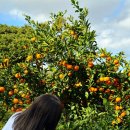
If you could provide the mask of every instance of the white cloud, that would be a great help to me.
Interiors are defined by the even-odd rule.
[[[17,17],[21,19],[23,19],[23,14],[24,14],[26,13],[22,11],[17,9],[12,9],[14,10],[10,10],[9,13],[11,15]]]
[[[105,37],[107,38],[103,38],[99,40],[98,39],[99,45],[101,48],[108,48],[110,50],[115,50],[115,49],[119,50],[120,48],[120,51],[124,51],[129,49],[130,43],[130,38],[126,39],[126,38],[119,40],[116,41],[114,40],[110,37]]]
[[[111,43],[112,43],[112,39],[110,38],[103,38],[99,40],[97,40],[98,42],[99,47],[102,48],[106,48],[110,47]]]
[[[11,15],[14,17],[16,17],[20,19],[24,19],[25,18],[24,15],[30,15],[32,19],[36,21],[41,22],[48,20],[48,18],[43,14],[39,14],[35,15],[33,14],[29,14],[23,11],[16,9],[12,9],[14,10],[10,10],[9,13]]]
[[[100,35],[102,35],[100,37],[104,38],[108,37],[106,38],[110,37],[110,35],[114,32],[113,29],[106,29],[108,30],[104,30]]]
[[[34,20],[39,22],[43,22],[49,19],[43,14],[39,14],[35,16],[32,16],[32,20],[33,18]]]
[[[130,17],[126,17],[128,18],[122,20],[122,21],[119,22],[119,26],[124,27],[122,28],[130,29]]]

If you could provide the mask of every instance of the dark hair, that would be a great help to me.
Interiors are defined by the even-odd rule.
[[[32,104],[31,104],[29,108],[22,112],[17,114],[16,115],[15,122],[14,120],[13,126],[14,130],[55,130],[59,120],[60,119],[63,107],[59,98],[53,95],[49,94],[44,94],[46,95],[42,95],[36,98]]]

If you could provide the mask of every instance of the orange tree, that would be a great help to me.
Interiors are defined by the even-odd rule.
[[[15,70],[13,69],[16,64],[22,61],[22,58],[24,58],[24,54],[21,55],[20,53],[25,50],[27,46],[25,45],[28,44],[30,41],[30,35],[31,35],[33,31],[31,27],[25,25],[24,27],[17,27],[4,25],[0,25],[0,51],[1,49],[0,58],[0,119],[2,119],[7,110],[12,107],[12,111],[14,109],[12,106],[13,100],[17,94],[19,90],[18,91],[16,80],[13,80],[13,75]],[[22,103],[19,99],[20,102],[19,102],[22,106]],[[16,101],[15,99],[14,101]],[[22,83],[22,80],[21,81]],[[16,108],[16,105],[15,106]]]
[[[10,45],[10,41],[6,42],[1,45],[1,51],[0,55],[1,59],[0,63],[1,67],[0,90],[0,96],[1,110],[6,111],[6,109],[10,109],[13,111],[18,111],[27,106],[35,97],[44,93],[51,93],[55,94],[60,97],[64,105],[67,112],[65,112],[66,117],[66,121],[70,119],[74,119],[75,114],[78,116],[81,115],[80,109],[88,107],[95,108],[99,112],[106,112],[110,114],[111,118],[109,119],[109,123],[116,127],[121,126],[128,127],[129,121],[129,110],[130,88],[130,67],[129,62],[125,60],[124,55],[121,51],[118,55],[113,55],[109,52],[104,49],[99,49],[96,42],[95,37],[96,36],[95,31],[90,29],[90,24],[87,19],[88,11],[86,8],[80,8],[77,0],[71,0],[72,4],[79,15],[78,19],[75,20],[73,16],[65,17],[65,13],[61,12],[57,14],[51,14],[51,20],[43,23],[38,23],[34,21],[27,15],[26,18],[31,27],[30,34],[25,34],[26,37],[20,39],[17,37]],[[74,107],[76,112],[70,116],[70,112],[72,112],[72,103]]]

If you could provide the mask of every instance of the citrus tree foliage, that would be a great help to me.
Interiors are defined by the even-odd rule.
[[[15,70],[12,68],[18,63],[23,61],[24,57],[25,57],[23,53],[24,51],[24,49],[26,49],[30,42],[30,37],[31,39],[33,31],[32,27],[30,27],[26,25],[23,27],[19,27],[3,25],[0,25],[0,114],[1,112],[0,117],[1,118],[3,117],[5,112],[12,106],[12,102],[11,100],[15,97],[15,93],[19,92],[18,91],[17,86],[15,82],[16,82],[13,78],[13,74],[15,74],[11,71]]]
[[[88,10],[85,8],[80,8],[78,2],[74,0],[71,0],[72,4],[75,8],[75,12],[80,16],[75,20],[73,16],[65,17],[65,12],[60,12],[57,14],[51,14],[51,20],[43,23],[39,23],[34,21],[28,16],[25,17],[29,24],[30,25],[19,28],[15,27],[10,27],[5,25],[1,25],[0,36],[0,47],[1,51],[0,56],[0,100],[1,110],[5,111],[10,108],[13,111],[18,111],[25,107],[37,96],[46,93],[52,93],[60,97],[64,105],[67,112],[65,112],[66,117],[66,121],[70,119],[78,119],[74,117],[81,115],[81,118],[77,118],[82,120],[84,113],[82,115],[82,108],[94,108],[99,112],[105,112],[110,114],[112,118],[108,119],[110,124],[112,122],[113,126],[120,125],[124,123],[127,128],[128,124],[129,113],[130,85],[130,66],[128,61],[126,61],[123,52],[116,55],[114,55],[105,49],[99,49],[97,45],[95,37],[96,37],[95,31],[91,29],[89,21],[87,20]]]

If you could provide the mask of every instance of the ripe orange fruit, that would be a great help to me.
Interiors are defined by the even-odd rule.
[[[107,98],[111,101],[113,99],[113,95],[111,95]]]
[[[69,64],[66,65],[68,66],[66,66],[68,70],[73,69],[73,66]]]
[[[21,101],[18,102],[20,103],[18,104],[23,105],[23,102]]]
[[[28,47],[29,46],[25,45],[24,44],[23,49],[27,49]]]
[[[12,90],[8,92],[8,95],[11,96],[13,95],[13,91]]]
[[[106,60],[109,61],[111,60],[111,57],[107,57]]]
[[[21,94],[21,97],[25,98],[23,97],[27,96],[25,94]]]
[[[5,89],[4,87],[0,87],[0,93],[2,93],[6,90]]]
[[[22,108],[18,108],[14,111],[17,112],[23,111],[22,110]]]
[[[114,79],[114,83],[118,83],[119,81],[119,79],[115,78]]]
[[[115,110],[120,110],[120,106],[115,106]]]
[[[99,79],[101,83],[102,82],[104,81],[104,77],[100,77]]]
[[[17,87],[16,83],[13,87],[15,90]]]
[[[33,57],[32,55],[28,55],[26,59],[26,61],[32,61]]]
[[[126,95],[125,98],[126,100],[130,99],[130,95]]]
[[[119,60],[115,59],[114,62],[114,64],[118,64],[119,62]]]
[[[32,40],[30,41],[35,42],[36,41],[36,37],[34,37],[30,39]]]
[[[94,88],[94,92],[97,92],[98,90],[98,88]]]
[[[106,93],[110,93],[112,91],[110,89],[106,89],[105,92]]]
[[[27,99],[31,98],[30,97],[30,95],[28,94],[24,97]]]
[[[79,82],[74,85],[77,87],[81,87],[83,85],[81,84],[83,83]]]
[[[59,62],[60,67],[62,64],[63,66],[63,61],[62,60],[60,61]]]
[[[94,87],[90,87],[89,90],[90,92],[94,92],[95,90],[95,88]]]
[[[101,87],[100,86],[99,91],[103,92],[104,90],[105,89]]]
[[[14,89],[14,93],[18,93],[18,89]]]
[[[13,102],[15,104],[19,103],[19,101],[16,97],[15,99],[14,97]]]
[[[74,71],[78,71],[79,70],[79,66],[77,65],[75,66],[74,67]]]
[[[128,74],[129,78],[130,76],[130,71]]]
[[[60,74],[59,77],[61,79],[65,78],[64,77],[64,74]]]
[[[40,83],[43,85],[47,84],[46,83],[46,80],[42,79],[41,81],[40,79]]]
[[[121,64],[116,64],[114,65],[118,68],[120,65]]]
[[[38,59],[42,58],[42,55],[38,53],[36,55],[36,59]]]
[[[72,30],[70,30],[70,34],[73,35],[76,33]]]
[[[124,109],[122,108],[124,107],[120,106],[120,110]]]
[[[72,75],[71,71],[70,73],[69,71],[68,76],[71,77]]]
[[[11,107],[11,111],[14,112],[15,112],[15,108],[13,107]]]
[[[121,102],[122,99],[119,97],[118,96],[115,100],[116,103]]]
[[[31,102],[30,98],[29,100],[28,98],[25,102],[28,104],[32,103]]]
[[[88,67],[91,68],[94,66],[94,63],[91,61],[88,62]]]
[[[24,74],[28,74],[28,70],[26,70],[28,69],[24,70]]]
[[[120,123],[122,122],[122,119],[118,117],[117,118],[117,122]]]
[[[115,125],[116,123],[116,121],[114,119],[112,122],[112,125]]]
[[[100,57],[104,58],[106,56],[103,52],[102,54],[101,52]]]
[[[20,73],[16,73],[15,76],[17,78],[21,78],[21,74]]]
[[[26,80],[22,78],[21,80],[20,78],[20,83],[24,83]]]
[[[120,117],[123,117],[127,115],[126,111],[123,111],[120,115]]]
[[[110,77],[104,77],[104,81],[110,81]]]
[[[22,111],[22,108],[19,108],[19,111]]]
[[[64,60],[63,62],[62,60],[62,65],[66,67],[67,66],[67,62]]]
[[[109,80],[107,81],[106,82],[107,85],[111,85],[111,81]]]

